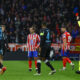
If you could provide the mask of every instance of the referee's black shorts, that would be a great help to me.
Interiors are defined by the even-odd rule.
[[[3,55],[2,43],[2,40],[0,40],[0,55]]]
[[[3,56],[5,52],[6,48],[4,43],[3,40],[0,40],[0,55],[2,55]]]
[[[41,50],[40,57],[42,58],[49,59],[50,58],[50,54],[51,46],[43,46],[42,48],[41,46]]]

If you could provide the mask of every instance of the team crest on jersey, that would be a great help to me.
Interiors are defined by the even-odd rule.
[[[36,37],[33,37],[33,39],[36,39]]]

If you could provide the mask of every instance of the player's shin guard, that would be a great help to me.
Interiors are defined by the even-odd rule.
[[[37,60],[37,66],[39,75],[41,72],[41,60]]]
[[[48,60],[45,60],[45,64],[52,70],[54,70],[53,66],[52,66]]]

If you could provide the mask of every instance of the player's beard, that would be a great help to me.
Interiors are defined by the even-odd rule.
[[[61,31],[62,35],[65,31]]]

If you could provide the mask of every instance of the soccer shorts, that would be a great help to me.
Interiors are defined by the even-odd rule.
[[[28,57],[38,57],[38,52],[36,51],[28,51]]]
[[[2,43],[0,39],[0,55],[3,55]]]
[[[61,56],[64,57],[68,57],[69,53],[69,50],[65,51],[62,49],[61,52]]]
[[[41,46],[41,50],[40,57],[47,59],[50,59],[50,55],[51,47],[49,46],[43,46],[42,48]]]

